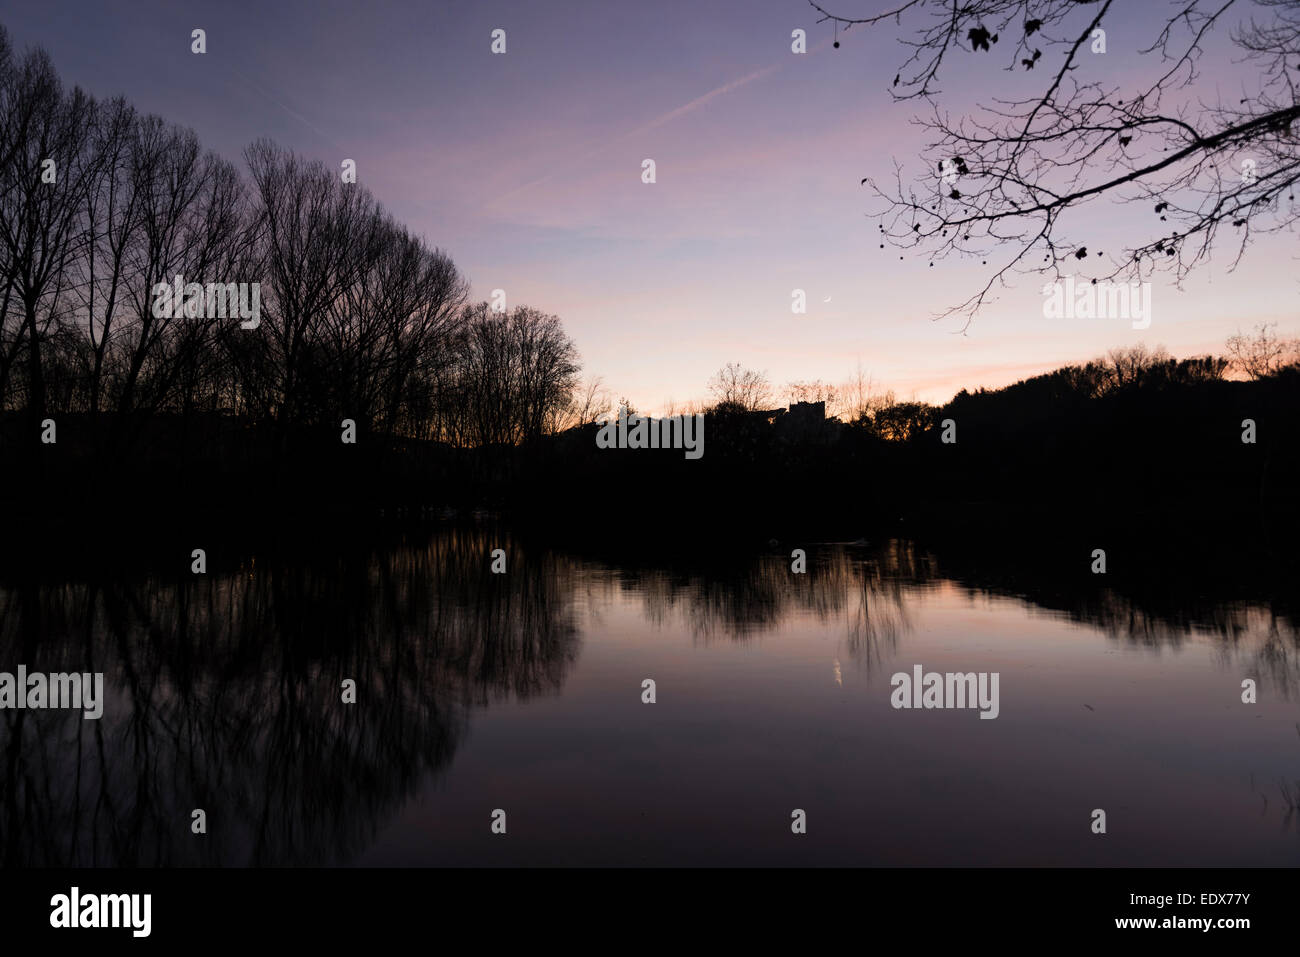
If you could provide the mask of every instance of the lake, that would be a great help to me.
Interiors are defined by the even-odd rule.
[[[1087,571],[1066,582],[1024,565],[958,561],[908,540],[795,543],[671,564],[555,550],[490,527],[409,529],[396,541],[299,554],[221,552],[204,575],[190,575],[188,552],[178,570],[61,575],[44,566],[0,579],[0,671],[104,672],[106,698],[99,721],[72,710],[0,710],[3,856],[6,866],[241,865],[928,865],[1293,866],[1300,862],[1300,632],[1285,603],[1166,586],[1153,595],[1126,592]],[[997,718],[983,719],[978,708],[894,708],[892,676],[923,672],[997,674]],[[791,549],[807,550],[807,573],[792,573]],[[505,574],[491,572],[494,548],[504,550]],[[1244,680],[1255,682],[1257,701],[1242,703]],[[194,834],[195,809],[204,811],[206,832]],[[1105,833],[1094,833],[1095,810],[1105,811]],[[806,833],[791,831],[798,810]]]

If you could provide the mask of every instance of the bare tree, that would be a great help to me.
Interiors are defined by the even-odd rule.
[[[564,428],[579,427],[597,422],[609,415],[613,407],[612,395],[604,385],[603,379],[598,376],[589,376],[584,384],[575,390],[573,400],[564,420]]]
[[[71,264],[82,242],[81,220],[84,197],[91,172],[92,153],[84,133],[93,121],[96,104],[79,89],[65,92],[46,53],[38,50],[28,54],[19,65],[6,67],[0,79],[0,115],[4,115],[0,149],[10,160],[0,168],[0,247],[5,258],[4,325],[0,337],[0,400],[8,389],[14,361],[25,352],[25,405],[38,420],[46,411],[46,376],[42,358],[45,339],[57,325]]]
[[[846,422],[869,421],[876,411],[894,402],[894,395],[891,391],[882,393],[872,376],[866,372],[860,361],[856,365],[853,374],[838,388],[834,414]]]
[[[375,202],[367,190],[348,184],[318,161],[309,163],[263,139],[245,151],[254,183],[259,234],[263,237],[265,270],[271,289],[262,301],[264,337],[278,381],[263,397],[274,405],[268,410],[279,424],[317,419],[328,411],[314,407],[308,395],[319,337],[331,306],[375,260],[375,244],[382,242],[381,222],[375,215]]]
[[[84,197],[86,233],[83,254],[75,260],[76,283],[74,296],[84,316],[83,320],[90,357],[86,374],[86,406],[92,414],[99,411],[114,333],[120,332],[117,320],[130,311],[129,286],[142,286],[148,279],[141,274],[138,250],[143,224],[138,180],[131,174],[137,119],[135,112],[124,100],[116,99],[101,106],[93,129],[88,131],[97,163]]]
[[[0,204],[0,208],[9,209],[8,197],[18,184],[17,178],[11,174],[17,171],[15,159],[25,140],[36,105],[33,97],[22,96],[7,31],[0,25]],[[0,410],[7,406],[11,371],[21,351],[21,329],[22,317],[17,288],[19,262],[13,254],[9,242],[0,242],[0,281],[4,282],[0,295]]]
[[[1110,81],[1103,66],[1108,17],[1119,5],[1110,0],[906,0],[878,15],[854,18],[829,11],[830,0],[808,0],[815,10],[842,29],[913,21],[917,29],[902,42],[909,51],[889,89],[896,99],[923,101],[934,111],[920,123],[930,134],[925,171],[905,186],[898,163],[892,186],[864,178],[881,201],[881,240],[925,253],[932,262],[946,257],[975,258],[992,270],[982,287],[942,314],[971,316],[1016,272],[1051,272],[1095,265],[1093,279],[1143,279],[1156,270],[1170,270],[1177,281],[1208,259],[1222,229],[1230,230],[1234,266],[1255,236],[1292,228],[1299,212],[1292,202],[1300,168],[1297,134],[1300,108],[1292,70],[1300,48],[1300,1],[1254,0],[1251,9],[1263,16],[1229,25],[1229,11],[1247,7],[1247,0],[1181,0],[1155,22],[1140,52],[1148,57],[1149,75],[1136,86]],[[1039,93],[999,98],[967,117],[953,117],[938,108],[940,75],[958,56],[978,57],[1042,77]],[[1088,238],[1064,233],[1067,214],[1103,197],[1147,205],[1153,219],[1145,237],[1107,260]],[[1217,33],[1247,61],[1258,66],[1258,77],[1235,103],[1220,98],[1215,75],[1203,85],[1198,61]]]
[[[376,211],[365,232],[374,239],[360,250],[367,257],[350,282],[328,306],[315,336],[314,357],[321,367],[312,374],[313,404],[333,420],[346,415],[382,432],[427,436],[432,428],[429,385],[439,370],[452,362],[452,342],[461,322],[467,286],[446,253],[430,249],[385,214]]]
[[[708,389],[719,405],[751,411],[767,409],[772,401],[772,387],[765,373],[744,368],[738,363],[732,362],[727,364],[709,380]]]
[[[198,366],[206,361],[217,332],[216,324],[228,322],[201,311],[191,316],[175,302],[172,309],[155,312],[154,286],[173,283],[179,275],[186,285],[236,276],[247,253],[244,185],[234,167],[211,152],[204,153],[193,131],[173,126],[153,116],[143,118],[137,125],[131,153],[133,188],[137,192],[141,220],[136,279],[128,288],[134,317],[118,338],[123,352],[117,403],[120,412],[149,412],[164,408],[187,408],[202,375]]]
[[[485,301],[466,308],[465,330],[460,338],[455,370],[462,438],[475,445],[518,445],[558,429],[565,413],[571,408],[579,369],[576,348],[564,332],[558,318],[521,305],[507,313],[496,313]]]
[[[789,382],[787,387],[791,404],[799,402],[811,403],[824,402],[828,411],[834,410],[839,400],[840,389],[836,386],[819,380]]]
[[[1230,367],[1252,379],[1259,379],[1274,374],[1283,367],[1300,362],[1300,339],[1279,338],[1276,333],[1276,323],[1260,323],[1251,335],[1236,334],[1227,339],[1226,346]]]
[[[1112,386],[1118,388],[1140,384],[1149,377],[1152,370],[1173,361],[1164,346],[1157,346],[1154,351],[1148,349],[1143,342],[1131,347],[1112,349],[1107,354],[1106,360]]]

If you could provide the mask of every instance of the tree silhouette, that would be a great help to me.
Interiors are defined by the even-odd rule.
[[[1149,69],[1137,85],[1110,81],[1104,63],[1106,18],[1120,6],[1108,0],[909,0],[883,13],[863,18],[844,17],[811,0],[810,5],[841,30],[913,21],[917,31],[902,41],[910,51],[889,89],[894,99],[924,101],[934,113],[917,121],[929,133],[926,170],[906,185],[897,162],[892,185],[863,178],[882,201],[880,236],[900,248],[922,251],[933,261],[950,257],[978,259],[993,270],[982,287],[941,315],[973,317],[1013,272],[1050,272],[1097,263],[1095,279],[1141,280],[1159,269],[1179,280],[1208,260],[1223,229],[1235,265],[1256,234],[1280,232],[1295,224],[1294,187],[1300,175],[1295,74],[1300,67],[1300,1],[1254,0],[1253,8],[1266,15],[1229,24],[1229,11],[1246,7],[1242,0],[1184,0],[1156,21],[1139,47]],[[1007,71],[1034,71],[1042,80],[1034,96],[999,97],[970,116],[953,116],[939,109],[941,71],[959,56],[986,58],[990,68],[1005,58]],[[1102,197],[1150,205],[1154,225],[1133,246],[1108,258],[1063,230],[1068,214]],[[1216,37],[1259,73],[1235,104],[1220,97],[1214,74],[1203,84],[1199,62]]]
[[[1259,323],[1251,336],[1239,333],[1227,338],[1226,345],[1230,364],[1234,370],[1243,373],[1251,379],[1264,378],[1291,364],[1300,363],[1300,339],[1281,338],[1276,333],[1276,323]]]
[[[122,98],[98,101],[78,88],[65,89],[47,54],[38,49],[15,58],[6,32],[0,28],[0,414],[21,411],[29,418],[90,412],[126,424],[100,447],[118,457],[127,444],[148,445],[165,419],[215,413],[272,433],[278,449],[289,452],[292,436],[352,419],[364,433],[456,445],[521,445],[558,430],[574,406],[580,358],[559,319],[522,304],[506,315],[467,301],[469,286],[449,255],[404,228],[363,185],[345,182],[336,170],[262,139],[244,151],[246,170],[203,148],[195,132],[138,111]],[[226,292],[243,282],[258,288],[258,323],[249,329],[226,311]],[[200,287],[202,302],[190,298],[184,310],[155,310],[155,288],[177,278]],[[594,387],[577,413],[586,421],[609,401]]]
[[[732,362],[723,367],[709,380],[708,389],[719,405],[747,411],[766,409],[772,400],[772,391],[770,383],[765,373],[744,368],[738,363]]]

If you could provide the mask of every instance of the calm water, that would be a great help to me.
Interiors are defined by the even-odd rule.
[[[258,557],[201,578],[0,582],[0,671],[105,671],[109,695],[100,722],[67,711],[0,711],[0,833],[6,865],[246,864],[563,865],[1297,865],[1300,841],[1293,803],[1300,791],[1300,644],[1295,622],[1261,604],[1173,598],[1145,606],[1088,578],[1075,596],[995,574],[997,589],[974,583],[908,542],[809,545],[809,574],[791,575],[787,548],[699,570],[620,566],[520,545],[498,534],[476,530],[435,532],[404,545],[291,563]],[[894,710],[889,678],[918,664],[928,671],[999,672],[999,718],[981,721],[976,710]],[[488,551],[506,547],[508,574],[489,573]],[[207,811],[208,834],[191,834],[191,808]],[[1259,703],[1241,704],[1241,680],[1258,681]],[[1107,834],[1090,833],[1092,809],[1107,811]],[[794,808],[807,812],[807,835],[790,833]],[[357,704],[341,702],[343,679],[356,680]],[[507,834],[491,834],[491,813],[506,811]],[[643,679],[656,681],[657,703],[641,703]]]

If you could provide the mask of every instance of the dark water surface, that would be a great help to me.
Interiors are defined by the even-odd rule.
[[[70,711],[0,710],[0,845],[6,866],[251,864],[464,865],[1296,865],[1300,860],[1295,802],[1300,794],[1300,643],[1295,620],[1268,600],[1237,601],[1201,594],[1139,602],[1084,574],[1069,591],[991,574],[996,586],[973,582],[909,541],[810,545],[808,574],[791,575],[788,547],[698,571],[612,564],[520,544],[490,530],[438,530],[397,545],[289,561],[250,557],[204,576],[0,580],[0,671],[104,671],[108,698],[99,722]],[[891,674],[927,671],[999,673],[999,717],[980,720],[978,710],[902,710],[891,707]],[[490,574],[488,553],[506,549],[507,574]],[[208,834],[191,834],[191,809],[206,810]],[[1241,703],[1244,678],[1258,682],[1258,703]],[[807,834],[791,834],[792,810],[807,812]],[[1105,809],[1107,834],[1091,833],[1092,810]],[[507,834],[491,833],[493,809],[506,811]],[[356,680],[357,704],[342,703],[341,683]],[[645,678],[656,681],[656,704],[641,702]]]

